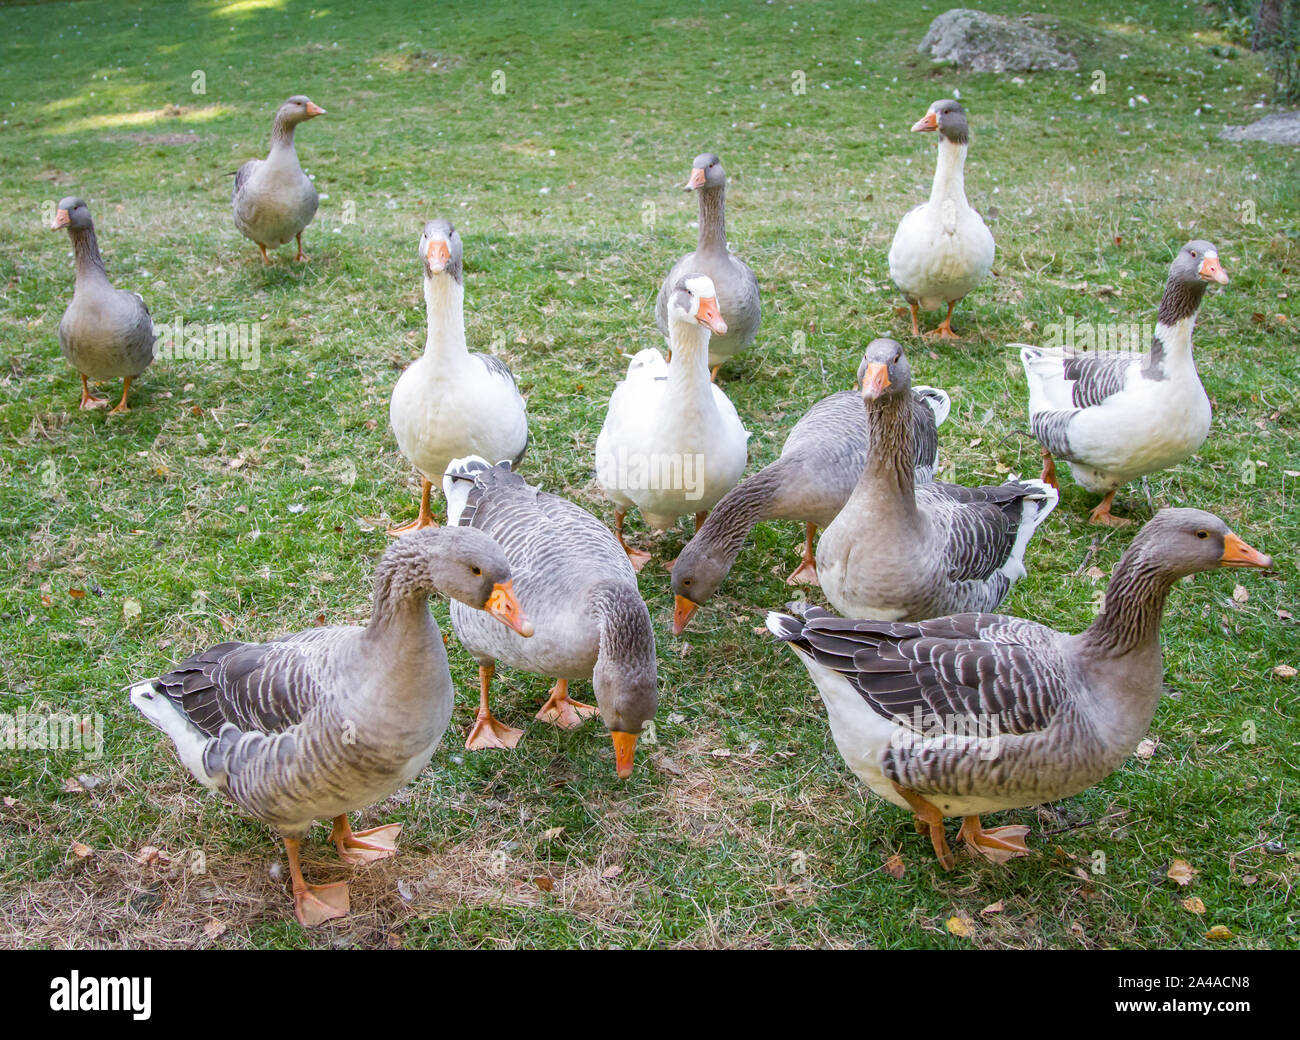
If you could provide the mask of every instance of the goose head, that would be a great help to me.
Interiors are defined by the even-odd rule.
[[[654,718],[658,706],[657,676],[652,635],[645,655],[620,654],[617,659],[602,654],[595,664],[592,680],[598,707],[614,747],[616,773],[620,779],[628,779],[632,774],[637,741],[646,722]],[[647,611],[644,618],[644,631],[650,632],[650,622]],[[642,602],[639,610],[646,611]]]
[[[966,113],[960,103],[952,99],[945,99],[934,102],[924,116],[911,127],[912,132],[937,131],[943,138],[955,144],[967,144],[969,139],[969,131]]]
[[[859,368],[857,377],[863,399],[867,403],[891,398],[910,391],[910,367],[905,352],[898,342],[889,338],[877,338],[869,344]]]
[[[462,264],[463,250],[460,236],[449,221],[439,218],[427,222],[423,228],[420,239],[419,250],[426,277],[449,276],[458,283],[462,281]]]
[[[295,95],[283,102],[277,111],[276,122],[289,126],[295,126],[317,116],[326,114],[326,110],[317,105],[304,95]]]
[[[681,323],[703,325],[715,333],[721,335],[727,333],[727,326],[721,315],[713,281],[707,275],[693,274],[682,277],[674,286],[669,298],[668,312],[671,319]]]
[[[726,181],[726,175],[719,158],[714,153],[703,153],[695,158],[687,183],[683,186],[684,190],[691,191],[703,188],[717,189],[723,187]]]
[[[441,527],[414,532],[397,539],[384,555],[394,558],[403,585],[410,591],[436,591],[476,609],[483,610],[520,635],[531,636],[534,628],[516,598],[512,586],[510,566],[502,549],[492,537],[477,529],[462,527]]]
[[[1219,260],[1217,249],[1212,243],[1204,240],[1190,240],[1180,251],[1171,265],[1169,279],[1170,283],[1177,281],[1192,286],[1200,282],[1215,282],[1219,284],[1227,284],[1229,279]]]
[[[716,557],[698,539],[693,539],[683,549],[673,564],[671,572],[671,584],[674,595],[673,634],[678,637],[686,628],[697,609],[712,597],[730,570],[725,561]]]
[[[50,226],[51,231],[65,228],[80,230],[87,230],[93,227],[92,220],[87,205],[82,199],[75,197],[65,197],[58,203],[56,213]]]
[[[1226,567],[1245,567],[1268,569],[1273,565],[1272,559],[1248,545],[1217,516],[1204,510],[1184,508],[1164,508],[1136,534],[1127,554],[1140,554],[1145,565],[1175,577]]]

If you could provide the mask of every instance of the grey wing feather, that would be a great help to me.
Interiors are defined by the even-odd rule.
[[[1130,356],[1107,356],[1075,355],[1064,358],[1063,363],[1063,377],[1072,383],[1072,403],[1078,408],[1097,405],[1124,389],[1128,373],[1135,360]]]
[[[1069,460],[1072,456],[1068,433],[1070,422],[1081,411],[1077,409],[1058,409],[1038,412],[1031,416],[1030,425],[1032,436],[1052,455]]]
[[[918,486],[916,490],[918,505],[934,514],[945,516],[949,524],[946,554],[950,579],[956,581],[985,580],[993,576],[1009,559],[1015,546],[1026,498],[1042,496],[1038,488],[1016,482],[1009,482],[1001,485],[974,487],[942,483]]]
[[[250,159],[237,170],[234,175],[234,181],[232,193],[232,201],[236,197],[257,167],[264,160],[256,159]]]

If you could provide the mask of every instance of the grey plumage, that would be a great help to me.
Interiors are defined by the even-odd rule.
[[[240,233],[265,249],[293,241],[310,224],[318,208],[319,198],[311,179],[302,170],[294,143],[294,131],[297,125],[324,112],[305,96],[297,95],[286,100],[278,109],[273,122],[270,152],[265,159],[250,159],[237,170],[232,189],[232,212],[235,224]]]

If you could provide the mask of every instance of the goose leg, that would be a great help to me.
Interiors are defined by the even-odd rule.
[[[1043,466],[1040,478],[1041,481],[1048,484],[1059,492],[1060,488],[1057,476],[1055,462],[1053,456],[1046,448],[1042,448],[1042,452]]]
[[[917,302],[909,301],[909,306],[912,325],[912,335],[920,339],[919,320],[919,306]]]
[[[965,816],[957,838],[965,841],[969,848],[994,863],[1003,863],[1013,858],[1028,855],[1028,848],[1024,840],[1029,830],[1028,826],[1017,825],[986,829],[982,827],[979,816]]]
[[[948,302],[948,308],[946,316],[936,329],[926,334],[924,338],[928,339],[933,338],[955,340],[960,340],[960,338],[953,330],[951,326],[951,318],[956,301]]]
[[[466,750],[477,750],[493,748],[512,749],[518,744],[523,735],[523,731],[508,726],[496,719],[489,708],[489,690],[495,669],[495,665],[479,665],[480,683],[480,703],[475,722],[468,735],[465,744]]]
[[[717,380],[717,376],[722,366],[720,365],[713,366],[710,373],[710,382],[714,384]]]
[[[430,503],[432,484],[427,478],[423,478],[420,508],[417,518],[411,522],[387,529],[387,534],[394,537],[431,527],[438,527],[437,523],[432,516]]]
[[[269,266],[270,264],[270,260],[265,245],[261,243],[258,243],[262,259],[264,265]]]
[[[303,878],[299,857],[299,839],[284,838],[284,842],[288,857],[296,916],[300,924],[306,928],[314,927],[332,919],[346,916],[351,908],[347,882],[340,882],[324,885],[308,885]]]
[[[640,572],[652,556],[647,552],[634,549],[627,544],[624,538],[623,531],[624,519],[627,511],[616,509],[615,514],[615,532],[618,542],[627,555],[635,571]]]
[[[807,523],[805,544],[801,564],[786,580],[787,585],[809,584],[814,585],[820,585],[815,565],[814,538],[818,525],[811,523]]]
[[[83,390],[79,406],[80,410],[91,410],[106,406],[110,403],[107,398],[97,396],[90,390],[87,378],[84,374],[80,376],[83,386]]]
[[[359,832],[352,832],[346,813],[334,818],[330,840],[336,847],[341,858],[347,863],[362,864],[391,857],[397,852],[397,839],[402,828],[400,823],[380,826]]]
[[[120,402],[106,414],[114,415],[124,413],[129,411],[127,403],[127,396],[131,382],[131,377],[124,377],[123,394]]]
[[[587,719],[599,713],[599,708],[571,700],[568,696],[568,679],[557,679],[555,684],[549,692],[548,699],[536,716],[538,720],[553,724],[564,729],[575,729]]]
[[[916,817],[918,833],[923,823],[928,830],[937,859],[944,870],[952,870],[955,865],[955,860],[946,841],[943,823],[944,818],[939,809],[920,795],[902,787],[895,782],[893,785],[895,789],[911,808]]]
[[[302,247],[301,232],[299,232],[296,237],[297,245],[297,254],[295,259],[298,263],[310,259],[303,252]]]
[[[1111,511],[1116,490],[1112,490],[1105,497],[1091,512],[1089,518],[1089,523],[1096,525],[1102,525],[1110,527],[1122,527],[1132,522],[1125,518],[1114,516]]]

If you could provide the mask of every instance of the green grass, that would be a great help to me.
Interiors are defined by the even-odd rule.
[[[1300,225],[1292,149],[1217,141],[1221,124],[1253,120],[1270,84],[1258,61],[1208,54],[1217,37],[1194,4],[1079,2],[1062,28],[1080,49],[1080,74],[973,75],[933,66],[914,49],[936,9],[839,1],[613,4],[535,3],[527,16],[481,5],[246,3],[41,4],[0,10],[0,349],[0,639],[0,711],[101,713],[106,725],[104,758],[0,749],[0,941],[7,945],[312,946],[1206,946],[1210,926],[1227,925],[1239,947],[1297,946],[1296,683],[1272,672],[1296,661],[1297,419],[1294,287]],[[948,388],[955,404],[940,445],[950,479],[982,483],[1037,470],[1014,343],[1062,320],[1151,322],[1172,253],[1191,236],[1215,241],[1233,282],[1207,295],[1195,337],[1200,371],[1216,407],[1212,436],[1196,458],[1149,481],[1152,503],[1210,508],[1279,564],[1265,577],[1204,575],[1175,590],[1164,626],[1168,691],[1150,730],[1156,749],[1076,798],[999,817],[1031,824],[1034,856],[1000,869],[964,858],[945,875],[905,814],[866,795],[834,750],[815,691],[791,654],[752,633],[766,609],[784,603],[801,533],[786,523],[761,526],[719,596],[674,640],[667,572],[653,565],[641,577],[660,643],[659,742],[621,784],[599,726],[564,734],[534,723],[515,754],[464,753],[455,727],[417,783],[363,818],[404,821],[404,854],[357,877],[348,921],[307,934],[292,921],[275,836],[199,790],[121,690],[202,646],[368,616],[368,573],[385,546],[384,523],[413,515],[416,485],[387,428],[387,396],[425,334],[416,245],[423,219],[448,215],[465,238],[469,337],[507,357],[528,396],[533,438],[526,477],[611,517],[592,476],[594,439],[626,354],[658,342],[651,306],[663,271],[694,242],[694,199],[677,189],[697,151],[717,150],[730,173],[730,237],[761,279],[766,314],[758,344],[724,371],[724,386],[752,431],[751,471],[774,458],[788,429],[815,399],[847,386],[871,337],[906,332],[884,258],[898,217],[928,192],[934,151],[907,129],[932,101],[960,90],[974,129],[966,185],[998,239],[997,275],[958,308],[962,346],[910,347],[915,380]],[[262,322],[260,369],[206,361],[160,361],[138,382],[127,417],[77,412],[77,377],[58,355],[57,324],[73,288],[67,238],[42,229],[42,205],[72,193],[89,200],[114,284],[142,292],[157,320]],[[298,133],[299,152],[324,197],[300,267],[283,248],[268,269],[230,222],[228,171],[265,150],[274,106],[301,91],[330,111]],[[1102,581],[1133,534],[1087,527],[1091,496],[1067,480],[1061,505],[1030,549],[1029,571],[1003,609],[1069,630],[1088,624]],[[496,701],[504,719],[523,726],[545,695],[546,679],[502,671]],[[459,731],[470,717],[474,665],[452,645]],[[312,879],[345,876],[321,840],[308,856]],[[1151,512],[1140,485],[1123,490],[1116,511],[1144,520]],[[1185,890],[1164,877],[1176,857],[1199,871]],[[65,781],[83,772],[102,779],[92,791],[65,792]],[[686,539],[683,527],[655,545],[668,560]],[[944,926],[962,912],[976,922],[965,939]],[[171,864],[137,864],[149,844],[167,852]],[[1107,72],[1107,94],[1088,92],[1093,68]],[[898,851],[907,868],[897,881],[882,866]]]

